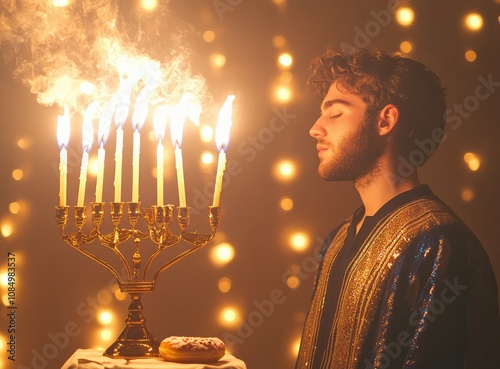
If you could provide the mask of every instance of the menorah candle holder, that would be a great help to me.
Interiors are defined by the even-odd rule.
[[[180,230],[179,236],[172,232],[169,227],[174,217],[175,205],[153,206],[142,211],[140,202],[110,202],[110,214],[113,230],[106,234],[101,232],[101,227],[105,214],[105,202],[92,202],[91,208],[93,228],[89,233],[84,233],[83,228],[87,221],[86,206],[74,206],[74,223],[76,230],[70,233],[65,233],[69,215],[69,206],[56,206],[56,220],[62,237],[65,242],[83,254],[109,270],[117,280],[121,291],[129,293],[132,300],[129,307],[125,327],[115,342],[105,351],[104,355],[115,358],[139,358],[159,356],[159,342],[148,329],[141,301],[141,294],[153,291],[158,277],[167,269],[201,248],[207,244],[214,238],[217,228],[220,223],[220,207],[209,206],[208,218],[212,233],[207,234],[186,231],[190,223],[190,207],[177,207],[177,220]],[[82,247],[97,240],[102,246],[114,252],[123,265],[126,277],[120,275],[116,268],[86,249]],[[154,260],[168,248],[180,242],[184,241],[193,246],[172,257],[153,272],[152,267]],[[157,247],[143,266],[141,251],[143,241],[152,241]],[[120,249],[122,245],[131,238],[135,249],[131,260],[129,262]],[[129,227],[120,229],[126,207]],[[146,232],[137,229],[137,225],[142,219],[148,228]]]

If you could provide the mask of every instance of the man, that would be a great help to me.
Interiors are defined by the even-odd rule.
[[[360,50],[350,53],[329,50],[312,62],[309,84],[322,101],[320,116],[309,131],[316,140],[319,159],[318,172],[323,179],[341,181],[352,180],[364,205],[332,232],[323,246],[310,310],[306,320],[296,369],[314,368],[357,369],[372,368],[475,369],[500,368],[500,330],[497,287],[488,257],[478,240],[459,218],[424,185],[420,184],[416,168],[399,171],[402,162],[422,165],[437,146],[444,134],[445,100],[439,78],[422,64],[401,55],[389,55],[377,50]]]

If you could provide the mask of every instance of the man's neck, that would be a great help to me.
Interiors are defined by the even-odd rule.
[[[375,177],[361,179],[355,181],[355,187],[359,194],[365,208],[365,212],[364,216],[373,216],[383,205],[396,196],[402,193],[417,187],[421,184],[416,171],[411,175],[405,178],[401,178],[400,176],[390,175],[383,171],[379,171]]]

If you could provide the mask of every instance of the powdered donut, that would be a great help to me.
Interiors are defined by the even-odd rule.
[[[219,338],[213,337],[194,337],[172,336],[164,339],[161,343],[159,349],[160,354],[165,360],[170,361],[184,363],[212,363],[217,361],[225,355],[225,345]]]

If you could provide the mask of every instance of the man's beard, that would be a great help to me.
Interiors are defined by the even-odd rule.
[[[356,180],[364,177],[368,174],[375,174],[377,161],[383,151],[381,143],[376,131],[375,116],[372,120],[367,115],[358,130],[347,136],[342,137],[336,145],[326,141],[318,141],[319,144],[328,145],[330,156],[323,158],[320,163],[318,168],[318,172],[323,179],[331,181],[337,181]]]

